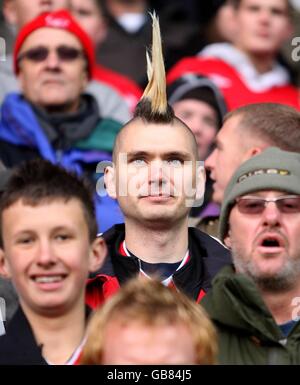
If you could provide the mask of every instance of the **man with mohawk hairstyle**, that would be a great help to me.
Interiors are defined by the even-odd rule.
[[[148,74],[149,82],[135,111],[134,118],[122,128],[116,139],[113,154],[113,165],[105,169],[105,183],[108,194],[118,201],[125,219],[125,224],[116,225],[103,235],[108,247],[108,254],[104,267],[90,279],[87,288],[87,303],[94,308],[98,306],[130,278],[139,274],[149,279],[152,274],[161,276],[161,281],[167,286],[175,287],[196,301],[200,301],[210,287],[212,279],[221,267],[231,262],[229,252],[218,242],[206,234],[194,228],[188,228],[188,218],[191,207],[202,199],[204,191],[205,175],[203,163],[198,161],[197,145],[193,133],[182,121],[175,117],[173,109],[167,103],[165,74],[158,18],[153,14],[153,27],[152,64],[148,56]]]

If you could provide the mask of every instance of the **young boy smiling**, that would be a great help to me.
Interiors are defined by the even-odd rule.
[[[80,355],[85,339],[85,330],[88,311],[85,306],[85,287],[89,272],[98,270],[106,253],[104,241],[96,237],[97,231],[92,194],[83,182],[68,172],[43,160],[34,160],[25,163],[15,170],[8,183],[0,203],[1,238],[0,265],[0,274],[11,278],[19,297],[20,306],[7,328],[7,334],[0,339],[0,364],[75,364]]]

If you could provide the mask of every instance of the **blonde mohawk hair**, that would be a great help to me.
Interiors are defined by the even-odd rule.
[[[152,19],[152,41],[151,60],[148,52],[146,52],[148,82],[141,99],[136,108],[134,114],[134,118],[140,118],[150,123],[168,123],[172,122],[175,116],[172,107],[168,105],[166,89],[166,77],[164,64],[164,60],[162,52],[162,46],[160,29],[158,17],[156,15],[154,11],[152,15],[150,12]]]

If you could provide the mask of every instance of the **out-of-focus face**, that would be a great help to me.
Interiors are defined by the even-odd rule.
[[[207,156],[209,152],[211,146],[214,140],[217,130],[218,120],[216,111],[208,104],[204,102],[194,99],[184,99],[177,102],[172,106],[174,110],[176,116],[180,119],[191,129],[195,136],[197,142],[198,148],[199,159],[204,160]]]
[[[234,8],[230,1],[231,0],[227,0],[219,9],[216,15],[214,24],[221,41],[226,41],[230,42],[234,41],[237,32],[236,28],[236,24],[234,18]]]
[[[71,10],[73,15],[79,24],[85,31],[91,39],[95,44],[100,44],[104,40],[106,33],[106,24],[103,16],[99,8],[96,3],[97,0],[70,0]]]
[[[290,19],[288,13],[288,9],[287,0],[242,0],[240,5],[236,12],[236,27],[238,31],[234,41],[235,45],[244,52],[252,54],[268,54],[272,55],[276,54],[284,42],[284,41],[288,39],[292,30]]]
[[[138,322],[127,323],[124,325],[117,321],[113,321],[108,327],[105,332],[102,364],[109,364],[116,365],[120,364],[127,365],[134,364],[141,365],[154,364],[152,365],[167,364],[173,365],[182,364],[197,364],[196,352],[191,333],[185,325],[179,323],[171,325],[148,326]]]
[[[268,202],[262,213],[258,214],[241,213],[236,204],[232,209],[229,218],[229,236],[225,241],[231,247],[234,261],[237,270],[254,278],[256,282],[267,283],[270,281],[276,284],[276,281],[280,283],[282,290],[284,285],[295,284],[295,280],[299,282],[300,270],[300,246],[299,242],[300,226],[300,212],[286,213],[279,210],[274,202]],[[290,195],[289,193],[277,191],[262,191],[246,195],[251,196],[269,198]]]
[[[69,0],[10,0],[12,4],[11,5],[10,9],[13,14],[12,16],[16,25],[19,29],[24,25],[35,18],[40,14],[44,12],[51,12],[57,10],[57,9],[68,8],[69,4]]]
[[[97,256],[95,252],[95,244],[90,242],[88,229],[82,205],[76,198],[68,201],[58,199],[51,202],[42,203],[35,206],[26,205],[20,199],[2,212],[2,227],[4,258],[1,254],[1,263],[4,259],[4,270],[12,279],[20,298],[23,309],[43,315],[61,315],[84,305],[84,301],[86,280],[89,272],[99,268]]]
[[[144,124],[140,119],[130,124],[121,135],[119,150],[114,169],[107,167],[105,178],[108,191],[112,198],[117,198],[125,219],[126,224],[132,221],[145,224],[167,225],[168,227],[172,224],[186,221],[194,200],[202,197],[205,180],[203,166],[196,163],[196,156],[191,134],[180,123],[172,124]]]
[[[218,133],[215,142],[216,146],[214,150],[206,160],[204,165],[211,171],[210,175],[214,182],[213,187],[213,200],[217,203],[222,203],[225,190],[232,176],[244,159],[244,157],[246,150],[244,146],[242,137],[237,127],[239,125],[241,117],[239,116],[235,116],[225,121],[224,125]]]
[[[81,43],[74,35],[67,31],[59,29],[49,28],[41,28],[30,34],[24,43],[20,51],[20,55],[30,50],[40,47],[47,47],[50,51],[46,59],[38,62],[29,59],[25,57],[19,62],[20,71],[18,77],[23,93],[30,102],[47,110],[57,110],[67,112],[77,111],[79,103],[80,97],[86,86],[88,79],[86,65],[86,60],[83,54]],[[73,60],[64,60],[57,54],[56,49],[62,46],[78,50],[81,54]]]

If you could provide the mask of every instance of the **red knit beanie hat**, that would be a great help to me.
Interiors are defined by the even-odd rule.
[[[14,50],[14,68],[15,74],[18,74],[19,70],[17,58],[20,50],[24,42],[29,35],[36,30],[44,27],[51,28],[62,29],[67,31],[71,33],[77,37],[81,43],[87,59],[88,63],[88,72],[89,78],[91,78],[95,60],[94,48],[91,40],[84,30],[83,30],[73,18],[69,12],[65,10],[59,10],[59,11],[43,13],[28,23],[20,30],[16,39]]]

